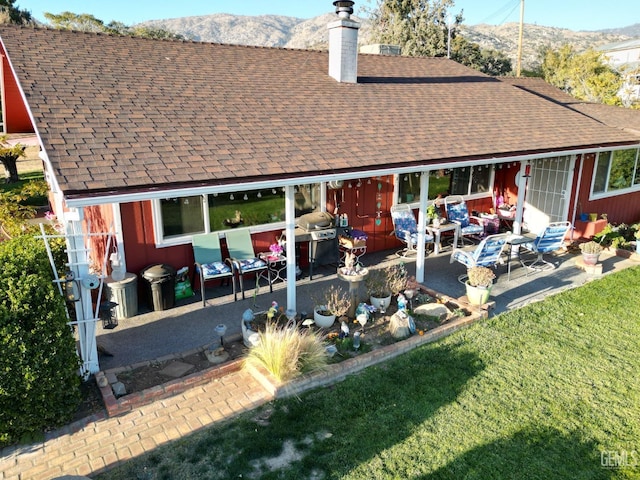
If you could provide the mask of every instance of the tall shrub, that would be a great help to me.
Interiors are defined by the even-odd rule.
[[[43,241],[29,236],[23,236],[0,243],[0,339],[0,434],[0,445],[15,443],[26,436],[58,426],[69,420],[77,408],[80,400],[80,378],[78,374],[79,361],[75,349],[75,341],[71,330],[67,324],[63,299],[52,282],[53,278]],[[63,254],[62,243],[54,243],[54,256],[60,259]]]

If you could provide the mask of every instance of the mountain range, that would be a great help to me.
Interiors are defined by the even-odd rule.
[[[206,42],[303,49],[327,49],[327,24],[336,19],[335,13],[328,13],[309,19],[275,15],[245,16],[225,14],[217,14],[148,21],[140,25],[164,29],[181,35],[190,40]],[[596,31],[580,31],[529,24],[524,25],[522,65],[525,70],[536,66],[541,47],[547,46],[557,48],[566,43],[573,45],[578,52],[606,44],[640,36],[640,23],[621,28]],[[519,23],[507,23],[499,26],[480,24],[471,26],[462,25],[461,32],[467,39],[478,44],[482,47],[500,51],[510,58],[515,68],[518,47]],[[369,40],[370,30],[366,19],[353,17],[362,24],[360,31],[360,44],[373,43]]]

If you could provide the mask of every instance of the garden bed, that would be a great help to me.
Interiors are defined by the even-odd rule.
[[[324,384],[339,380],[342,375],[378,362],[409,350],[421,344],[430,342],[476,320],[487,316],[487,312],[425,288],[421,287],[422,299],[430,298],[429,303],[443,305],[449,313],[444,317],[413,316],[415,323],[415,333],[405,339],[394,339],[389,330],[389,319],[398,310],[395,301],[384,314],[375,313],[363,327],[357,323],[349,323],[350,336],[341,335],[341,321],[336,321],[332,327],[325,330],[327,342],[336,346],[337,353],[332,356],[330,363],[330,373],[323,372],[314,378],[313,374],[293,383],[299,386],[284,387],[262,375],[261,383],[276,395]],[[143,365],[122,368],[96,374],[96,378],[108,415],[116,415],[161,398],[166,398],[243,367],[243,359],[247,351],[241,336],[225,339],[224,350],[228,355],[228,360],[218,365],[213,364],[208,360],[205,349],[180,355],[175,355],[162,361],[147,362]],[[356,351],[353,347],[352,338],[355,331],[361,331],[361,347]],[[177,377],[168,376],[166,371],[172,371],[172,367],[182,367],[185,374]],[[120,382],[126,393],[118,397],[113,386]],[[280,321],[286,323],[287,318],[280,314]],[[261,315],[256,315],[256,322],[260,320]],[[420,301],[418,295],[414,301]]]

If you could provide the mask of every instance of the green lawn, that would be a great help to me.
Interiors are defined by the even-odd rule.
[[[518,310],[497,316],[378,367],[372,367],[332,387],[315,390],[297,399],[278,401],[242,417],[177,441],[102,475],[99,479],[229,479],[233,478],[314,479],[597,479],[640,478],[640,266],[614,274]],[[604,468],[600,463],[618,461],[626,455],[627,468]],[[279,458],[284,466],[271,472],[268,461]]]

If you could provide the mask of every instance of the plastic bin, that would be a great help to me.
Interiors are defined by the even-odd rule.
[[[146,280],[147,288],[146,288],[149,300],[149,304],[153,306],[153,311],[159,311],[168,309],[174,307],[175,303],[175,292],[176,270],[172,266],[164,264],[157,264],[145,268],[141,273],[142,278]]]
[[[115,315],[117,319],[123,319],[135,316],[138,312],[137,275],[127,272],[124,279],[116,281],[111,277],[107,277],[106,281],[107,291],[107,298],[112,302],[118,304],[115,308]]]

